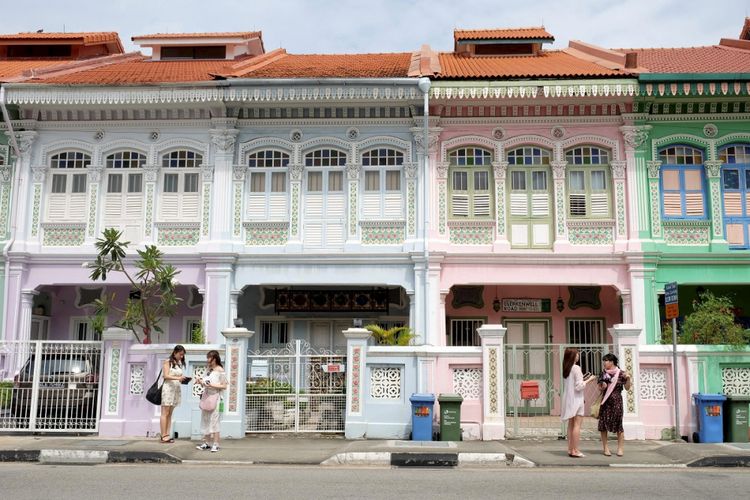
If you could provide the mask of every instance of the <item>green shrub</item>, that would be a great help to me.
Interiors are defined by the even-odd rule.
[[[5,382],[0,382],[0,408],[5,409],[10,408],[11,404],[12,397],[13,383],[9,381]]]
[[[376,324],[371,324],[364,327],[369,331],[370,331],[377,344],[381,345],[402,346],[408,346],[415,337],[415,335],[410,328],[405,326],[393,327],[387,330]]]
[[[737,348],[747,345],[750,341],[750,333],[735,322],[734,308],[731,298],[724,296],[715,296],[711,291],[704,291],[693,303],[693,312],[686,315],[683,323],[678,331],[678,344],[729,345]],[[672,332],[671,323],[667,323],[662,326],[662,344],[672,344]]]

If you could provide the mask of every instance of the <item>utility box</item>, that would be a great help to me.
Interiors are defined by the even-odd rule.
[[[750,441],[750,426],[749,422],[750,412],[750,397],[746,396],[728,396],[726,402],[726,407],[724,413],[724,441],[731,442],[746,443]]]
[[[432,441],[432,427],[434,406],[435,398],[434,394],[426,394],[414,393],[410,398],[411,405],[412,425],[412,440],[419,441]]]
[[[460,424],[461,420],[461,406],[463,399],[462,395],[454,394],[440,394],[438,400],[440,407],[440,441],[460,441],[462,437]]]

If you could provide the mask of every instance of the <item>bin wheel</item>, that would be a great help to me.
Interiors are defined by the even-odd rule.
[[[692,436],[694,444],[695,443],[700,443],[699,434],[696,432],[694,432]]]

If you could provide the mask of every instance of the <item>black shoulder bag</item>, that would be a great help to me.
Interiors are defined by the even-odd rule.
[[[161,385],[159,383],[162,373],[161,369],[160,372],[156,380],[148,390],[146,394],[146,400],[155,405],[160,406],[162,401],[162,392],[163,380]]]

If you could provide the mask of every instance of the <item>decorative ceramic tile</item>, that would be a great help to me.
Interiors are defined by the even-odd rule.
[[[407,231],[408,235],[412,236],[416,234],[416,181],[412,180],[407,180]]]
[[[208,236],[210,232],[210,224],[211,202],[211,191],[212,183],[204,182],[203,189],[203,203],[202,226],[202,232],[203,236]]]
[[[299,234],[300,200],[300,189],[301,183],[296,181],[291,183],[291,233],[292,237],[297,237]]]
[[[154,183],[146,183],[146,198],[145,221],[145,235],[149,237],[152,235],[153,219],[154,193]]]
[[[41,200],[42,184],[34,184],[33,204],[32,213],[32,223],[31,232],[32,236],[38,236],[40,224],[40,209]]]
[[[708,221],[669,221],[663,223],[664,239],[668,245],[707,245],[710,240],[710,229]]]
[[[107,404],[107,412],[111,414],[117,414],[119,409],[119,389],[120,385],[121,347],[113,347],[110,352],[110,367],[109,382]]]
[[[626,218],[625,182],[617,180],[615,184],[616,209],[617,235],[623,237],[627,237]]]
[[[447,186],[445,180],[439,181],[438,206],[439,213],[438,216],[439,233],[444,235],[446,231],[447,209]]]
[[[349,233],[350,237],[356,237],[357,232],[358,210],[358,182],[349,182]]]
[[[362,221],[360,224],[362,228],[362,245],[376,245],[399,244],[403,243],[404,239],[404,223],[397,221],[393,222],[383,221]]]
[[[352,392],[350,397],[351,405],[351,413],[360,413],[361,381],[362,348],[358,346],[352,348],[352,367],[351,382]]]
[[[570,243],[574,245],[603,245],[612,244],[614,240],[614,229],[612,223],[607,224],[589,223],[579,222],[568,222],[568,234]]]
[[[489,414],[498,414],[498,402],[499,398],[498,389],[498,348],[494,347],[488,348],[489,370]]]
[[[450,242],[454,244],[471,245],[488,244],[492,244],[494,240],[494,235],[495,225],[494,221],[452,221],[448,223],[450,234]]]
[[[192,246],[197,244],[200,239],[200,223],[157,223],[157,244],[165,246]]]
[[[627,413],[635,414],[636,408],[635,398],[634,394],[637,389],[637,379],[633,376],[633,383],[636,387],[631,387],[631,389],[626,391],[626,399]],[[635,374],[636,372],[634,368],[634,350],[631,346],[624,349],[624,369],[630,374]]]
[[[70,224],[46,223],[42,225],[43,231],[43,239],[42,244],[45,246],[79,246],[83,244],[85,240],[85,223]]]
[[[285,245],[288,240],[289,222],[247,222],[242,224],[246,231],[245,245],[254,246],[268,246]]]
[[[233,218],[233,235],[237,237],[241,236],[242,222],[242,200],[243,184],[239,182],[234,183]]]
[[[92,237],[96,235],[97,207],[98,209],[98,183],[91,183],[89,190],[89,205],[88,228],[88,235]]]
[[[649,179],[649,188],[651,208],[651,226],[652,236],[656,238],[660,238],[662,233],[660,204],[658,179]]]

